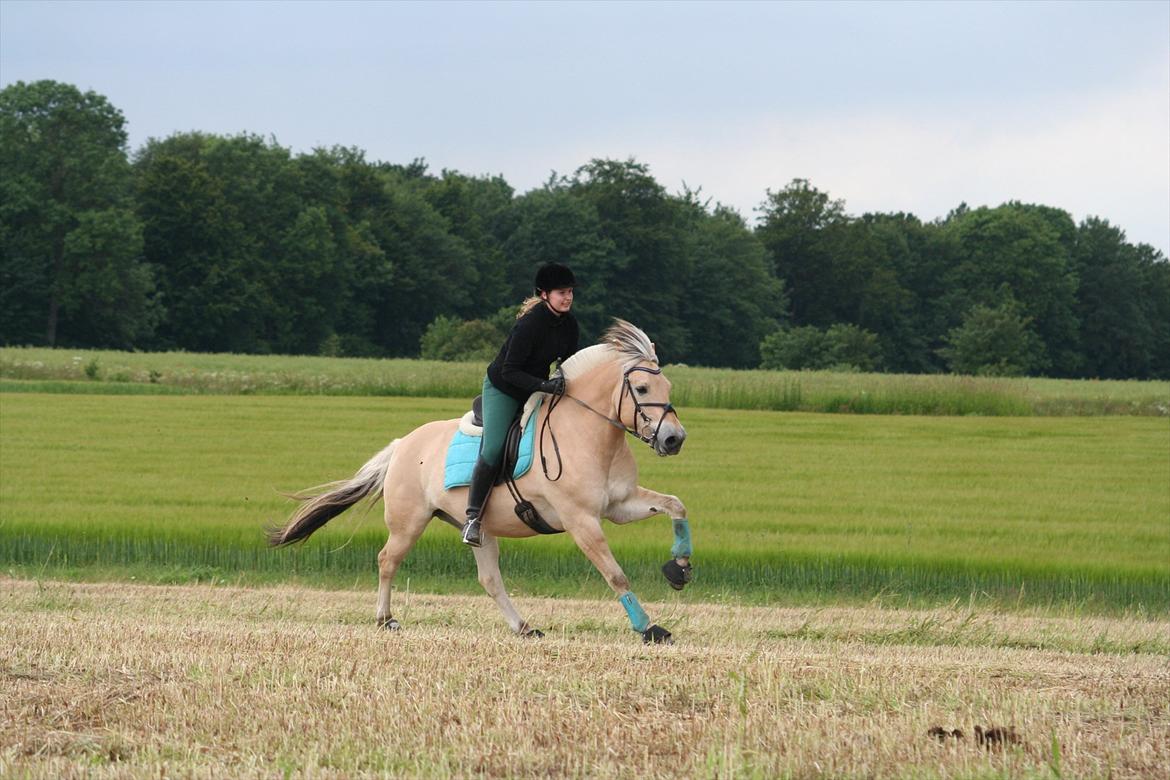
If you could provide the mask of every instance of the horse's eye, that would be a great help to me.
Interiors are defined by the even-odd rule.
[[[638,394],[645,395],[648,391],[648,385],[641,385],[635,388]]]

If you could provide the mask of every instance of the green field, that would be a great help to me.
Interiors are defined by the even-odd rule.
[[[1019,416],[1121,415],[1170,416],[1170,382],[1088,381],[1023,378],[1006,379],[935,375],[858,374],[835,372],[736,371],[671,365],[667,371],[674,384],[672,399],[679,407],[877,414]],[[0,347],[0,391],[25,391],[112,394],[190,394],[398,396],[468,399],[479,392],[484,364],[349,358],[148,353]]]
[[[637,444],[643,484],[681,497],[689,506],[696,548],[696,580],[684,599],[763,603],[865,602],[935,604],[955,599],[1057,609],[1170,611],[1170,422],[1156,417],[911,417],[734,411],[683,407],[689,438],[681,456],[662,460]],[[0,395],[0,567],[20,576],[260,583],[284,580],[372,588],[376,578],[374,557],[385,536],[380,512],[345,514],[301,549],[273,551],[263,547],[262,525],[283,520],[293,504],[279,494],[350,475],[389,440],[426,421],[460,414],[461,401],[423,398],[301,396],[52,394],[7,392]],[[508,587],[519,594],[607,596],[606,586],[566,537],[504,541],[502,567]],[[438,592],[479,592],[472,557],[451,528],[435,522],[400,571],[397,587]],[[614,551],[643,598],[664,599],[670,594],[657,571],[672,543],[669,522],[659,517],[626,527],[607,526]]]

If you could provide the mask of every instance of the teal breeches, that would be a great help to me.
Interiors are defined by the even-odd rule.
[[[481,441],[480,458],[495,468],[500,462],[509,426],[522,405],[521,402],[500,391],[485,376],[482,392],[483,435]]]

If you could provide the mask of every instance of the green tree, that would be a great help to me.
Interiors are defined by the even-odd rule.
[[[439,178],[428,179],[422,193],[427,202],[446,220],[449,232],[464,243],[475,273],[474,284],[477,294],[471,304],[475,308],[461,313],[472,318],[480,316],[483,306],[500,307],[511,299],[511,283],[505,276],[506,268],[503,251],[503,242],[515,224],[512,208],[514,191],[502,177],[472,177],[445,169]]]
[[[367,222],[370,236],[390,263],[389,283],[382,287],[379,298],[371,303],[375,313],[376,338],[388,354],[398,356],[415,356],[427,323],[440,314],[454,316],[477,309],[476,272],[466,243],[450,233],[448,223],[409,181],[394,172],[380,172],[382,206],[368,215]],[[497,308],[488,302],[489,312]]]
[[[829,327],[825,333],[825,341],[828,352],[827,368],[844,369],[856,371],[873,371],[880,367],[880,349],[878,335],[851,324],[838,323]]]
[[[1024,375],[1033,370],[1041,359],[1043,346],[1038,337],[1030,328],[1031,319],[1020,314],[1018,304],[1009,302],[993,308],[978,303],[966,314],[961,325],[947,334],[948,345],[940,351],[953,372],[967,375],[1013,376]]]
[[[101,95],[47,79],[31,83],[17,82],[0,91],[0,297],[0,341],[128,347],[149,335],[157,317],[151,269],[142,260],[142,229],[132,211],[131,184],[123,115]]]
[[[758,209],[762,218],[755,232],[770,255],[775,275],[784,281],[791,300],[792,321],[797,325],[814,325],[827,326],[838,320],[838,295],[833,242],[842,240],[840,234],[849,223],[842,201],[832,199],[803,179],[795,179],[779,191],[768,190],[765,200]]]
[[[1137,248],[1143,269],[1146,315],[1152,330],[1149,371],[1148,378],[1170,379],[1170,263],[1160,251],[1146,244],[1138,244]]]
[[[378,326],[378,317],[393,280],[394,267],[375,234],[372,225],[388,207],[385,180],[390,173],[390,165],[369,163],[361,150],[344,147],[317,149],[294,160],[300,171],[303,201],[322,209],[332,232],[333,273],[326,290],[332,332],[323,339],[322,348],[339,355],[376,356],[388,353]]]
[[[158,283],[168,311],[159,328],[158,346],[196,351],[267,352],[262,343],[262,321],[268,307],[262,270],[256,260],[259,236],[255,225],[248,225],[251,218],[230,179],[239,173],[213,152],[214,146],[234,141],[197,133],[186,133],[148,142],[135,156],[139,212],[144,224],[145,253],[158,270]]]
[[[345,212],[347,199],[338,163],[322,155],[312,154],[304,165],[273,141],[246,135],[225,138],[189,132],[150,142],[136,155],[139,211],[145,225],[146,252],[157,268],[168,314],[160,329],[160,345],[205,351],[312,353],[329,337],[337,334],[348,311],[355,275],[364,282],[378,274],[356,275],[359,261],[372,255],[381,260],[380,249],[371,250],[363,238],[369,226],[351,224]]]
[[[760,367],[764,369],[864,371],[872,371],[879,366],[880,347],[877,336],[854,325],[838,323],[823,330],[814,326],[800,326],[778,330],[768,335],[760,345],[761,359]]]
[[[485,364],[495,358],[507,335],[507,330],[501,330],[494,321],[477,319],[462,322],[454,318],[441,315],[429,324],[420,341],[420,356],[424,359],[448,361],[479,361]]]
[[[1167,362],[1166,353],[1170,351],[1167,333],[1170,316],[1170,294],[1166,282],[1170,266],[1160,254],[1147,245],[1134,246],[1126,241],[1124,232],[1102,219],[1092,217],[1083,221],[1078,229],[1074,256],[1078,281],[1077,312],[1080,325],[1080,342],[1083,353],[1083,373],[1087,376],[1105,378],[1148,378],[1165,375],[1157,366]]]
[[[864,214],[857,224],[864,227],[864,245],[869,271],[868,279],[857,302],[857,315],[849,321],[877,335],[881,346],[881,364],[886,370],[908,373],[927,373],[939,370],[940,366],[934,350],[941,346],[941,330],[935,327],[930,309],[932,300],[940,294],[938,274],[931,269],[932,257],[929,244],[933,228],[922,223],[912,214]]]
[[[1069,375],[1078,370],[1078,324],[1074,308],[1077,282],[1071,256],[1071,236],[1075,236],[1075,229],[1067,213],[1054,209],[1009,202],[996,208],[980,208],[966,212],[942,227],[954,238],[952,261],[944,276],[948,292],[942,296],[942,304],[953,313],[949,328],[959,324],[955,318],[979,305],[986,309],[997,309],[1014,301],[1039,340],[1039,350],[1034,354],[1027,370]]]
[[[154,296],[155,287],[150,267],[141,262],[143,241],[141,224],[129,209],[115,208],[104,210],[92,210],[79,214],[76,226],[65,236],[64,265],[71,277],[71,283],[61,288],[61,332],[69,343],[90,346],[108,346],[130,350],[150,340],[160,315],[160,308]]]
[[[606,306],[612,315],[622,317],[642,327],[656,341],[659,356],[665,361],[686,360],[690,347],[684,312],[686,283],[692,272],[692,258],[688,253],[683,229],[686,223],[685,209],[678,199],[670,197],[650,173],[648,167],[633,160],[621,161],[596,159],[578,169],[570,183],[570,192],[587,203],[598,214],[600,237],[613,247],[613,251],[593,258],[602,262],[598,265],[582,268],[582,272],[604,291]]]
[[[304,208],[284,231],[279,240],[280,260],[273,286],[278,309],[273,325],[272,342],[279,351],[296,353],[311,353],[316,351],[323,340],[333,332],[345,284],[338,272],[338,252],[333,231],[323,206],[313,205]]]
[[[304,207],[323,210],[324,223],[317,219],[319,240],[324,241],[326,223],[332,232],[328,253],[316,253],[317,265],[330,256],[329,284],[314,284],[315,289],[326,292],[333,329],[321,342],[343,354],[417,355],[426,326],[440,316],[457,320],[476,317],[501,305],[486,288],[476,252],[487,252],[483,264],[497,274],[498,253],[491,249],[495,235],[487,227],[510,197],[510,191],[501,180],[470,179],[451,173],[438,180],[427,173],[425,161],[417,160],[406,166],[367,162],[360,150],[335,147],[298,158]]]
[[[719,206],[711,215],[696,202],[690,202],[691,223],[687,233],[690,244],[687,251],[692,257],[690,277],[686,280],[685,293],[679,304],[688,333],[689,351],[682,359],[698,365],[750,368],[760,364],[759,345],[765,335],[773,331],[788,315],[788,298],[782,282],[771,275],[763,246],[737,213]]]
[[[761,360],[760,368],[770,370],[798,370],[819,368],[824,363],[826,354],[825,336],[824,331],[814,326],[798,326],[789,328],[778,329],[764,338],[760,345]]]

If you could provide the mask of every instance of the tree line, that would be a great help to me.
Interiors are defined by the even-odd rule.
[[[908,213],[849,215],[843,203],[799,178],[764,194],[755,223],[689,189],[671,194],[638,161],[598,159],[519,194],[502,177],[431,171],[422,159],[402,165],[368,160],[360,148],[335,147],[297,154],[261,136],[179,132],[129,152],[124,115],[99,94],[54,81],[19,82],[0,90],[0,343],[131,349],[487,359],[498,348],[539,264],[553,260],[571,265],[580,281],[574,310],[589,341],[616,315],[635,322],[653,336],[663,361],[722,367],[829,368],[917,373],[942,372],[1117,378],[1170,378],[1170,262],[1150,245],[1128,243],[1123,230],[1096,216],[1078,223],[1058,207],[1011,202],[992,208],[960,205],[944,218],[927,223]]]

